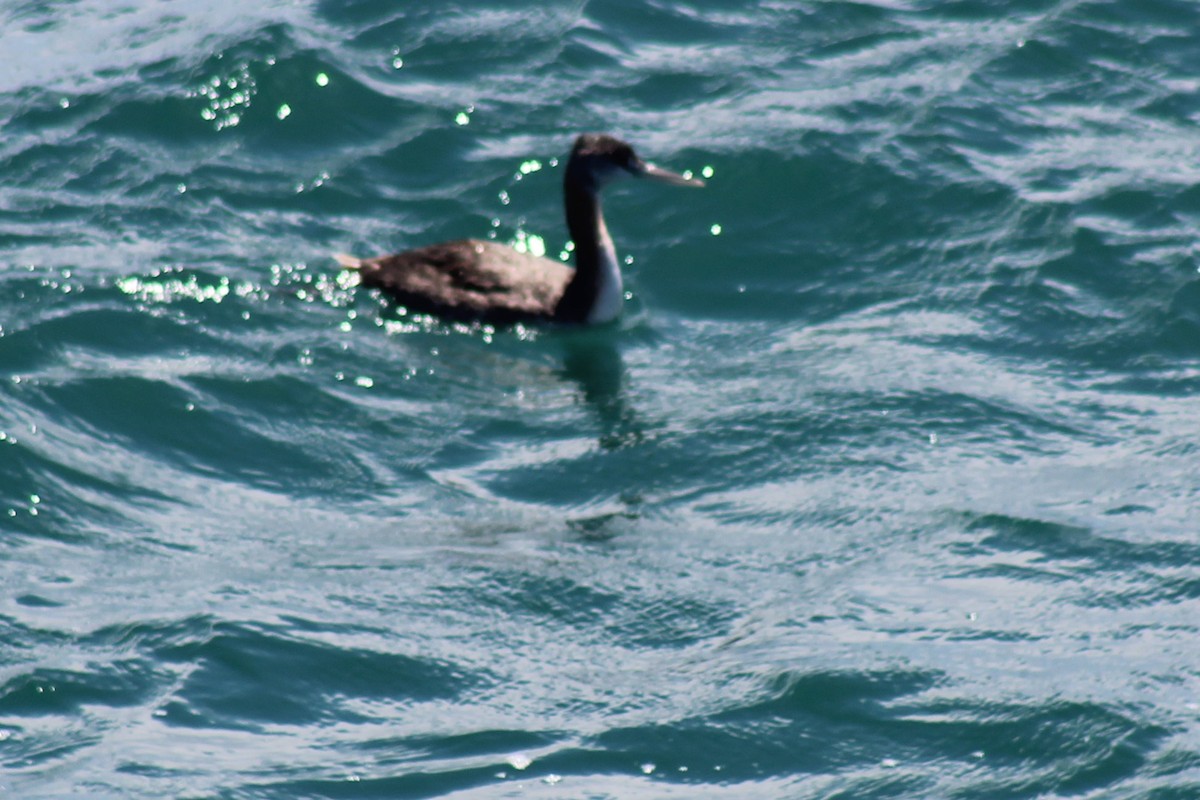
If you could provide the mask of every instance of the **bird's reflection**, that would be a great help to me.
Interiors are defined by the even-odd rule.
[[[601,432],[598,442],[603,449],[615,450],[637,444],[645,440],[645,426],[629,403],[626,391],[626,370],[621,354],[611,337],[586,331],[579,331],[561,340],[563,350],[562,375],[581,387],[585,402],[593,409],[601,426]]]

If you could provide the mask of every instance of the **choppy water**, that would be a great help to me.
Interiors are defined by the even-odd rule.
[[[6,797],[1189,798],[1200,796],[1200,273],[1200,13],[1192,0],[593,3],[176,2],[95,2],[10,2],[0,9],[0,788]],[[619,324],[589,331],[452,327],[406,315],[339,281],[330,252],[370,254],[461,236],[491,236],[555,255],[565,247],[557,160],[580,130],[619,133],[656,162],[713,174],[703,193],[635,185],[613,190],[606,206],[632,294]]]

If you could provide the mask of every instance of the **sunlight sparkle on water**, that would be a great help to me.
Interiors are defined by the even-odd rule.
[[[523,231],[518,231],[515,239],[510,245],[519,252],[539,257],[545,256],[546,251],[544,238],[535,234],[530,234]]]
[[[125,294],[137,297],[144,301],[159,303],[169,302],[178,299],[188,299],[198,302],[210,302],[221,303],[229,294],[232,288],[229,279],[223,277],[214,284],[202,284],[196,276],[190,276],[186,278],[171,278],[159,280],[147,280],[134,275],[116,280],[116,287]],[[255,287],[249,284],[240,284],[233,288],[240,297],[255,291]]]
[[[199,97],[209,101],[200,113],[201,118],[213,124],[215,130],[219,131],[239,124],[243,114],[250,106],[253,98],[257,91],[256,81],[247,62],[237,66],[231,74],[223,77],[219,75],[212,76],[188,93],[188,97]]]

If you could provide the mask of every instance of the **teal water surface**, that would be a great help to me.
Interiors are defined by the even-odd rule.
[[[445,3],[438,2],[13,2],[0,9],[0,793],[19,798],[1200,798],[1200,239],[1200,15],[1192,0],[986,0]],[[333,252],[369,255],[456,237],[490,237],[555,258],[570,255],[561,210],[562,159],[579,131],[610,131],[662,165],[709,176],[705,191],[622,184],[605,197],[629,292],[622,320],[593,330],[450,325],[392,306],[338,274]]]

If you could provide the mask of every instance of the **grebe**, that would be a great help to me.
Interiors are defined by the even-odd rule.
[[[631,146],[609,135],[585,134],[577,137],[565,170],[564,197],[567,225],[574,247],[575,269],[550,259],[525,254],[495,242],[467,239],[437,244],[365,260],[339,254],[336,258],[345,268],[357,271],[364,286],[378,288],[412,311],[433,313],[447,318],[505,324],[527,321],[546,321],[595,324],[611,321],[619,315],[624,301],[622,280],[615,250],[601,212],[600,191],[617,178],[640,177],[682,186],[702,187],[705,181],[666,170],[639,159]]]

